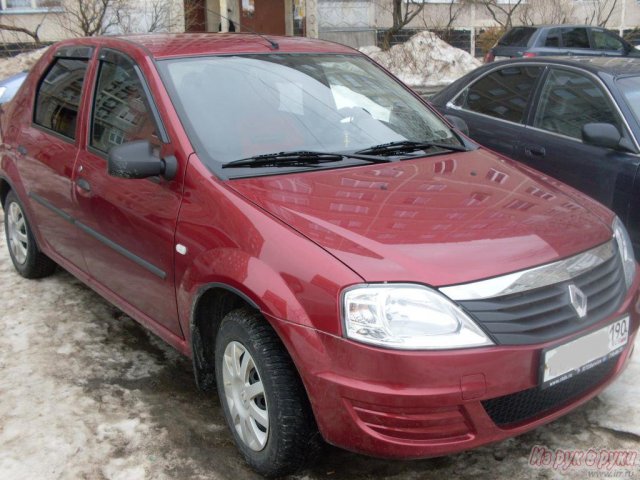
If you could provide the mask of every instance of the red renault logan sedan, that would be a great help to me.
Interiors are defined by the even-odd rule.
[[[1,118],[0,192],[10,256],[19,274],[31,279],[51,274],[58,264],[192,359],[198,387],[217,390],[233,438],[253,469],[269,477],[294,471],[305,465],[324,440],[349,450],[382,457],[411,458],[443,455],[517,435],[559,417],[596,395],[625,368],[638,328],[638,276],[629,238],[622,223],[608,210],[574,190],[474,144],[443,120],[431,107],[368,58],[346,47],[320,41],[232,34],[77,39],[56,44],[41,59]]]

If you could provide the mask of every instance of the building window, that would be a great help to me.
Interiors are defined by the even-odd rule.
[[[0,10],[10,12],[29,12],[33,11],[37,12],[53,10],[62,8],[62,0],[0,0]]]

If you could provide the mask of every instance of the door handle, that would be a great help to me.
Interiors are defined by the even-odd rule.
[[[90,183],[86,180],[82,178],[81,178],[77,180],[76,184],[77,188],[86,192],[91,192],[91,187]]]
[[[526,155],[532,157],[534,156],[539,157],[543,157],[546,155],[546,151],[544,147],[536,145],[529,145],[524,147],[524,151]]]

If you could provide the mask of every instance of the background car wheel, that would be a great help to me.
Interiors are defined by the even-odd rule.
[[[7,245],[11,259],[16,269],[21,276],[32,279],[45,277],[53,273],[57,265],[39,250],[21,204],[13,192],[9,192],[6,198],[4,209],[4,223]]]
[[[239,309],[231,312],[224,318],[217,336],[215,361],[218,390],[226,421],[230,428],[237,446],[249,465],[260,474],[269,477],[281,476],[295,472],[315,459],[320,451],[323,443],[317,428],[306,393],[292,361],[276,334],[259,313],[246,309]]]

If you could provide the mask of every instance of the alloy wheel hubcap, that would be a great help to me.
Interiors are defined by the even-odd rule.
[[[239,342],[231,341],[225,349],[222,368],[224,392],[227,404],[232,420],[234,429],[244,444],[254,451],[259,451],[263,449],[267,442],[269,431],[269,419],[266,395],[260,375],[252,357],[246,348]]]
[[[12,202],[9,206],[7,214],[7,229],[9,248],[11,251],[16,262],[22,265],[26,261],[28,246],[27,227],[25,217],[18,203]]]

